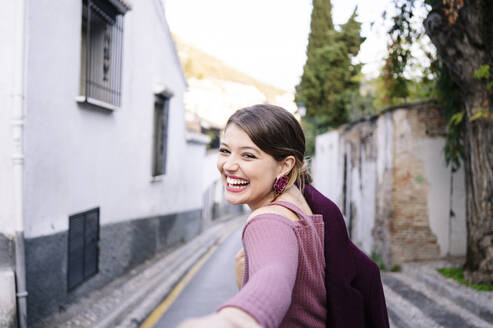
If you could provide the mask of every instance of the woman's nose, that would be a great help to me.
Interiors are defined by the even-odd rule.
[[[237,170],[239,166],[234,156],[230,156],[226,161],[224,165],[224,169],[228,171],[233,171]]]

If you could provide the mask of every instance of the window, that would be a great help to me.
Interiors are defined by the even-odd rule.
[[[99,207],[85,212],[73,215],[69,217],[68,250],[68,290],[71,290],[98,272],[98,267],[99,251],[98,247],[99,237]]]
[[[80,96],[77,100],[109,109],[115,109],[120,106],[121,100],[122,56],[123,16],[124,12],[129,9],[121,0],[83,0],[82,24],[81,33],[81,47]]]
[[[168,137],[168,126],[169,108],[170,96],[165,94],[159,94],[155,96],[154,109],[154,114],[153,159],[153,164],[152,173],[153,177],[166,174],[167,145]]]

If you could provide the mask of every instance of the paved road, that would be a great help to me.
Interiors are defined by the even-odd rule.
[[[200,270],[197,273],[169,308],[160,319],[155,327],[164,328],[174,328],[186,318],[201,316],[214,312],[222,303],[235,294],[238,290],[235,283],[234,268],[234,258],[236,254],[241,247],[241,231],[242,227],[240,226],[226,238]]]

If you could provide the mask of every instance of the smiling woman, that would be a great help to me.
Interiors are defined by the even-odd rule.
[[[237,256],[237,280],[241,288],[238,294],[223,305],[216,314],[182,323],[182,327],[325,327],[327,312],[324,278],[325,266],[323,243],[323,225],[321,215],[313,214],[302,192],[304,185],[312,182],[304,161],[305,139],[300,125],[293,115],[282,108],[271,105],[254,105],[237,111],[228,121],[221,142],[217,163],[226,191],[226,199],[233,204],[247,204],[252,211],[243,230],[243,248]]]
[[[307,171],[304,159],[305,139],[300,125],[293,115],[282,108],[271,105],[257,105],[239,110],[228,120],[221,143],[217,164],[226,190],[226,199],[233,204],[247,204],[252,211],[243,229],[242,238],[243,247],[236,256],[236,281],[240,289],[236,295],[222,305],[214,315],[185,321],[179,328],[218,327],[236,327],[331,328],[389,327],[386,305],[378,267],[350,241],[342,215],[337,206],[311,186],[311,178]]]

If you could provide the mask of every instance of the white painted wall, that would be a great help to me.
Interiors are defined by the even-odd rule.
[[[1,289],[0,298],[0,327],[17,327],[16,322],[16,300],[15,277],[14,272],[9,268],[0,267],[0,291]]]
[[[443,138],[422,138],[417,142],[418,153],[424,164],[426,175],[425,180],[428,185],[428,207],[430,228],[437,237],[437,241],[440,248],[440,256],[446,256],[451,255],[458,256],[462,256],[466,254],[466,243],[467,239],[466,230],[465,205],[465,186],[463,168],[452,175],[451,167],[446,165],[443,152],[445,141]],[[454,216],[450,215],[452,209]]]
[[[380,116],[377,121],[376,135],[377,153],[377,161],[376,165],[377,171],[377,184],[380,184],[384,182],[384,177],[385,173],[392,169],[393,153],[393,144],[394,146],[393,137],[394,132],[393,125],[393,118],[391,112],[387,112]]]
[[[41,0],[30,3],[28,82],[28,111],[26,133],[26,187],[25,193],[26,237],[34,237],[68,229],[68,216],[97,206],[101,206],[101,224],[197,209],[201,207],[201,183],[197,184],[202,172],[198,163],[200,147],[186,147],[183,96],[186,86],[159,0],[136,1],[124,19],[124,32],[122,105],[120,109],[110,112],[78,106],[75,101],[79,88],[81,13],[81,2],[56,2]],[[154,100],[153,89],[156,85],[164,85],[175,94],[170,103],[167,174],[157,181],[151,182],[152,145]]]
[[[313,185],[324,195],[341,206],[342,194],[343,172],[343,160],[341,163],[341,159],[339,143],[339,132],[335,130],[316,136],[316,146],[315,156],[312,161]]]
[[[466,209],[466,189],[464,168],[463,166],[452,175],[452,185],[453,189],[452,194],[452,203],[451,201],[453,215],[450,219],[451,224],[450,229],[450,246],[449,251],[450,255],[465,255],[467,250]]]
[[[14,81],[16,56],[16,43],[19,36],[15,33],[16,19],[20,19],[19,15],[15,15],[17,2],[13,1],[8,1],[2,4],[2,10],[0,10],[0,113],[0,233],[13,236],[15,231],[14,216],[13,181],[14,183],[12,159],[13,150],[13,138],[11,126],[13,115],[13,111],[15,91]]]
[[[219,153],[217,149],[207,151],[205,159],[203,162],[204,163],[203,168],[203,176],[204,176],[202,188],[203,192],[209,188],[212,185],[221,179],[221,177],[216,165],[217,159]]]
[[[357,240],[359,240],[361,247],[367,254],[371,253],[373,245],[373,236],[372,234],[375,222],[375,218],[376,200],[375,196],[376,188],[376,164],[372,160],[367,162],[363,162],[361,173],[361,201],[359,210],[357,214],[359,220]]]
[[[450,224],[449,220],[450,204],[450,179],[451,175],[450,168],[446,166],[443,153],[443,147],[446,141],[442,138],[423,138],[417,141],[417,153],[424,165],[425,171],[424,183],[428,184],[428,194],[427,201],[430,227],[432,231],[436,236],[440,251],[440,256],[444,256],[449,253],[450,245]]]

